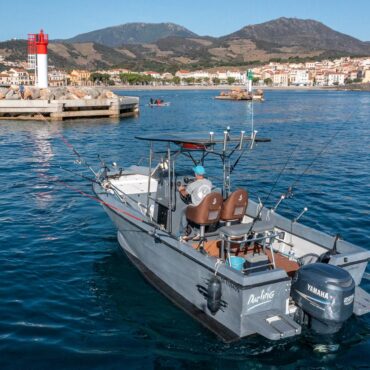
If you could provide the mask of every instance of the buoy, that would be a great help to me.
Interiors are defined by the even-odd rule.
[[[214,316],[220,308],[221,306],[221,301],[222,291],[220,279],[215,276],[213,276],[210,280],[208,284],[207,297],[207,306],[210,311]]]

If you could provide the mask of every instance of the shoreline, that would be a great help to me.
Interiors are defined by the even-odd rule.
[[[109,88],[113,91],[125,90],[138,91],[146,91],[169,90],[229,90],[235,88],[246,88],[246,86],[220,85],[215,86],[211,86],[191,85],[180,86],[174,85],[160,85],[156,86],[148,85],[117,85]],[[270,86],[272,87],[254,87],[255,90],[259,89],[264,90],[300,90],[309,91],[332,90],[336,91],[340,89],[333,89],[332,87],[310,86],[311,87],[299,86],[276,87]]]

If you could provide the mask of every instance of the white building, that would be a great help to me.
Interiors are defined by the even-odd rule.
[[[11,80],[10,76],[7,72],[4,72],[0,73],[0,86],[9,86],[11,84]]]
[[[303,69],[295,69],[290,72],[289,77],[290,82],[292,85],[301,86],[308,86],[312,85],[312,82],[310,74],[307,70]]]
[[[315,78],[315,85],[318,86],[327,86],[328,82],[328,75],[325,73],[316,73]]]
[[[141,74],[145,75],[150,76],[155,79],[159,79],[161,78],[161,74],[157,72],[151,71],[146,71]]]
[[[366,70],[365,70],[363,74],[363,78],[362,82],[366,83],[370,82],[370,69]]]
[[[316,62],[306,62],[305,65],[306,68],[309,69],[315,69],[316,65]]]
[[[34,84],[33,77],[29,72],[23,69],[17,68],[12,68],[6,72],[9,76],[10,85],[32,85]]]
[[[345,78],[345,74],[341,73],[329,73],[328,76],[328,84],[329,86],[338,85],[344,85]]]
[[[288,86],[289,84],[289,74],[285,72],[275,72],[273,76],[272,77],[273,85],[276,86]]]
[[[58,70],[50,70],[48,74],[49,86],[54,87],[66,86],[67,84],[67,76],[66,72]]]

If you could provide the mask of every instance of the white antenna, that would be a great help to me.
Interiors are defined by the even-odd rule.
[[[251,105],[251,132],[252,130],[251,135],[254,135],[254,107],[253,100],[252,98]]]

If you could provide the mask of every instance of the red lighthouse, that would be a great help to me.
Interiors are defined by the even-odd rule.
[[[44,33],[42,29],[36,38],[37,60],[37,83],[38,87],[43,88],[48,88],[48,68],[47,53],[48,39],[48,35]]]
[[[36,81],[37,86],[41,88],[48,88],[48,62],[47,57],[48,35],[44,33],[42,29],[39,34],[28,34],[28,55],[29,67],[35,69],[35,73]]]

